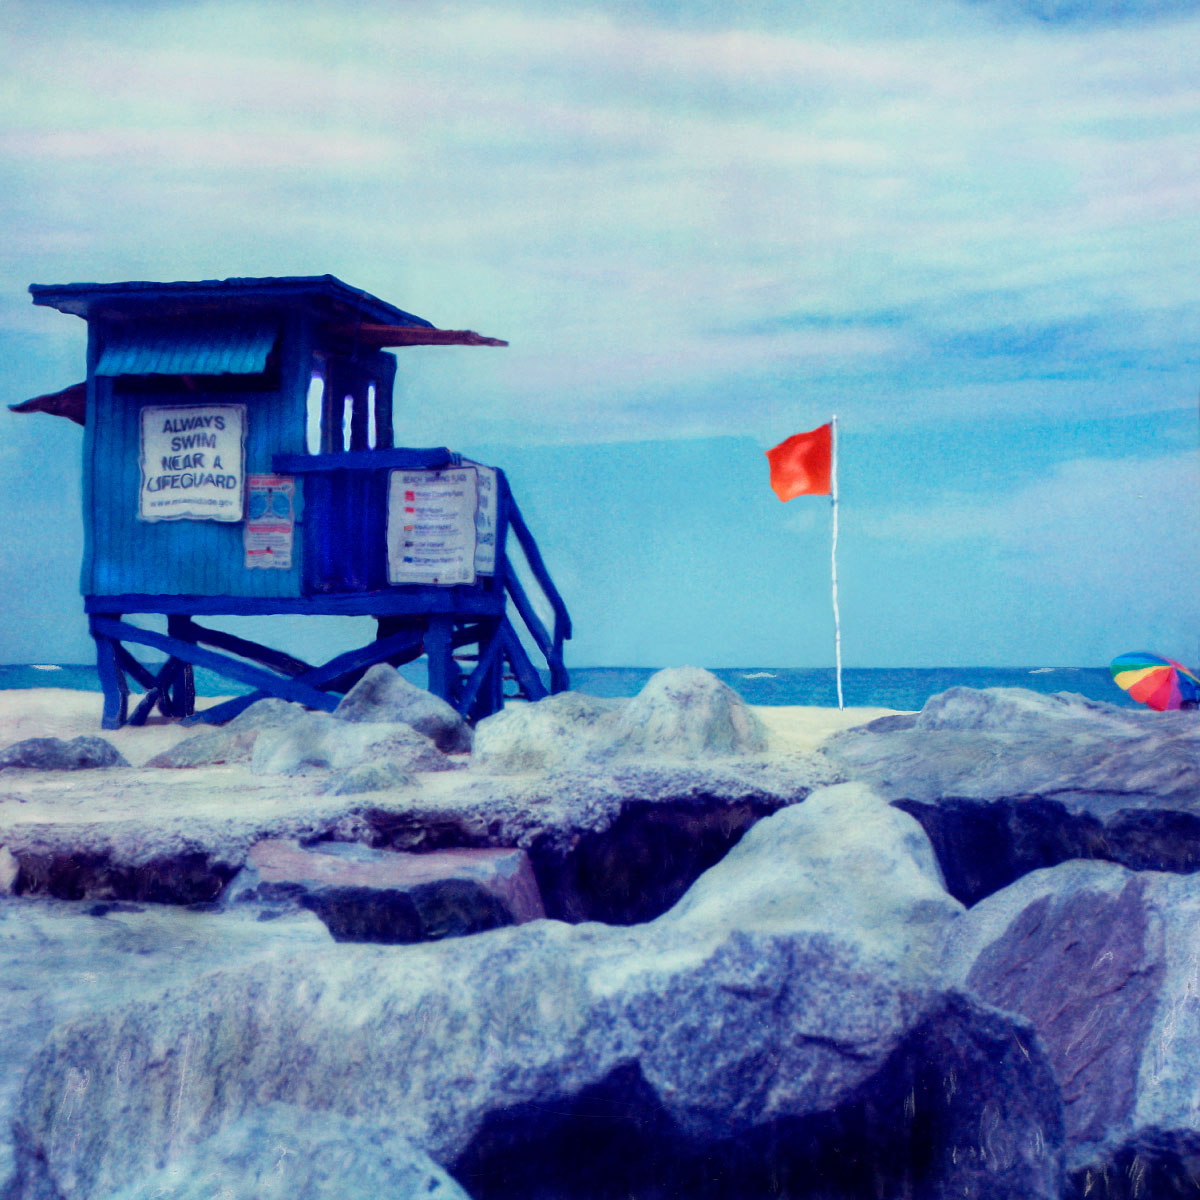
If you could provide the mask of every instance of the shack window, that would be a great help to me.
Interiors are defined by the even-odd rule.
[[[352,395],[346,394],[343,399],[341,429],[342,451],[350,451],[353,447],[354,417],[355,400]]]
[[[309,455],[319,455],[322,451],[322,425],[325,384],[324,376],[319,372],[314,372],[311,378],[307,396],[306,409],[306,450]]]
[[[369,449],[376,449],[377,443],[376,383],[372,381],[367,388],[368,406],[367,444]]]

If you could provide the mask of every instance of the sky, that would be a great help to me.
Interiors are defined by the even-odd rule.
[[[0,402],[10,404],[84,377],[85,323],[29,302],[28,284],[329,273],[437,324],[509,339],[509,349],[417,348],[399,351],[397,442],[446,446],[505,469],[576,624],[567,662],[582,665],[824,666],[833,663],[829,500],[805,496],[781,505],[767,486],[766,448],[839,417],[838,579],[844,661],[851,666],[1019,665],[1102,666],[1118,653],[1148,648],[1200,667],[1200,3],[1177,0],[858,0],[712,5],[674,0],[545,3],[6,1],[0,8]],[[55,417],[0,414],[0,662],[85,662],[92,657],[79,598],[81,429]],[[363,641],[354,622],[309,619],[274,639],[310,653]]]

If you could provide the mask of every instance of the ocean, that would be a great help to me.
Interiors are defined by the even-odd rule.
[[[843,672],[843,693],[846,706],[874,706],[905,710],[919,710],[930,697],[953,687],[1021,687],[1042,693],[1067,692],[1119,705],[1138,707],[1113,681],[1108,668],[948,667],[944,668],[846,668]],[[715,668],[714,673],[753,705],[812,705],[837,707],[835,672],[832,668],[791,668]],[[101,690],[95,666],[66,664],[0,665],[0,689],[51,687],[96,691]],[[600,697],[627,697],[636,694],[657,668],[645,667],[579,667],[570,670],[571,688]],[[200,695],[229,695],[241,690],[214,673],[196,670],[196,689]],[[400,669],[414,683],[425,686],[424,664],[417,662]]]

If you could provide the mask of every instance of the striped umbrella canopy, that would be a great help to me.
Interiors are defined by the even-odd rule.
[[[1136,652],[1121,655],[1112,661],[1110,669],[1115,682],[1135,700],[1157,711],[1162,711],[1194,706],[1200,701],[1200,677],[1173,660],[1147,652]]]

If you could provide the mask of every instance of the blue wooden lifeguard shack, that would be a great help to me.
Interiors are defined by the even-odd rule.
[[[562,647],[571,634],[570,618],[501,470],[467,460],[449,449],[399,447],[393,441],[393,381],[398,361],[385,348],[507,344],[469,331],[442,329],[328,276],[189,282],[31,285],[32,301],[87,320],[87,382],[11,407],[66,416],[84,425],[83,472],[85,554],[80,581],[105,695],[104,727],[143,722],[156,706],[167,716],[223,722],[263,695],[279,697],[328,711],[371,664],[428,658],[428,687],[470,719],[482,718],[503,706],[506,679],[525,697],[537,698],[568,687]],[[373,642],[318,665],[203,624],[196,618],[222,614],[327,614],[371,616],[377,623]],[[193,666],[209,668],[254,690],[195,716]],[[553,615],[550,630],[539,617],[508,556],[514,538]],[[165,614],[165,634],[125,619],[132,614]],[[166,663],[151,670],[130,647],[166,653]],[[130,713],[130,679],[146,693]],[[525,644],[544,660],[544,680]]]

